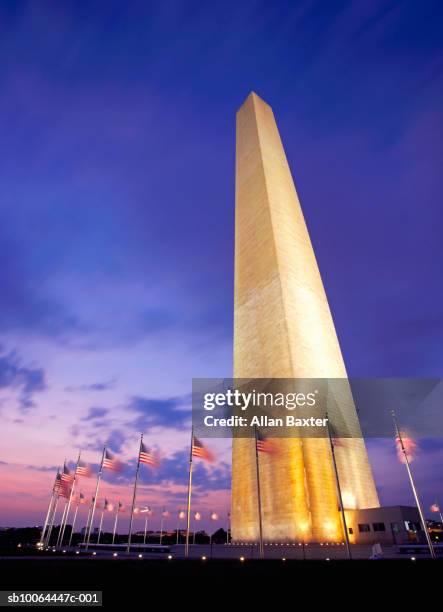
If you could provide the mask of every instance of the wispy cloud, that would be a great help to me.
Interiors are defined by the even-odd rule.
[[[61,468],[63,466],[45,466],[27,465],[26,468],[27,469],[34,471],[43,472],[52,472],[55,474],[57,470]]]
[[[128,405],[128,409],[139,415],[127,425],[138,431],[142,432],[158,426],[168,427],[172,429],[182,429],[185,424],[189,421],[191,416],[190,407],[190,396],[175,397],[164,399],[159,399],[140,396],[132,397],[132,399]]]
[[[109,379],[111,380],[100,382],[88,383],[77,385],[70,385],[66,386],[64,390],[69,393],[74,392],[78,392],[89,391],[96,392],[105,391],[111,389],[115,386],[116,379]]]
[[[91,407],[88,412],[86,416],[82,417],[81,421],[89,421],[97,419],[99,419],[105,416],[109,413],[109,409],[101,407]]]
[[[2,352],[0,346],[0,389],[8,389],[19,392],[19,404],[22,411],[26,412],[35,406],[33,400],[34,394],[45,390],[47,386],[46,384],[45,373],[42,368],[25,366],[19,356],[15,353],[8,353]]]

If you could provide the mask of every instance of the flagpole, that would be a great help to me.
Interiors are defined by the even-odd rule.
[[[55,477],[49,504],[46,516],[42,530],[39,543],[43,544],[44,537],[48,524],[49,519],[54,501],[55,497],[58,478],[60,467]]]
[[[91,511],[89,526],[88,530],[86,543],[85,550],[88,550],[89,545],[90,541],[91,532],[96,505],[97,501],[98,491],[103,469],[103,463],[106,450],[106,447],[103,448],[101,463],[97,477],[95,493],[93,500],[93,503]]]
[[[60,499],[60,495],[58,494],[56,498],[55,504],[52,513],[50,521],[48,528],[47,538],[45,543],[45,547],[49,546],[51,536],[56,514],[57,509],[59,500]]]
[[[75,513],[74,514],[72,526],[70,536],[68,543],[68,549],[71,545],[72,539],[75,527],[76,519],[77,519],[77,515],[80,503],[80,500],[76,505]]]
[[[58,502],[60,495],[60,480],[59,482],[59,486],[56,492],[53,505],[51,511],[50,517],[48,523],[47,533],[43,543],[44,548],[48,546],[49,541],[52,530],[53,525],[56,511],[57,510]]]
[[[426,538],[430,553],[432,559],[437,559],[429,533],[417,490],[416,490],[406,450],[404,446],[402,436],[399,428],[394,409],[391,413],[393,420],[397,437],[400,443],[401,450],[404,457],[405,464],[413,493]]]
[[[143,433],[141,434],[140,443],[136,472],[134,484],[133,497],[132,503],[130,520],[128,538],[127,553],[130,553],[131,540],[132,536],[133,519],[136,497],[137,486],[140,467],[140,455],[142,447]]]
[[[256,467],[257,489],[258,503],[259,525],[259,548],[260,558],[264,558],[263,534],[262,521],[261,491],[260,486],[259,458],[257,440],[257,426],[254,427],[255,433],[255,449]]]
[[[144,532],[143,544],[146,544],[147,526],[148,526],[148,513],[146,513],[145,521]]]
[[[179,515],[180,517],[180,510],[179,513],[177,520],[177,528],[176,541],[176,545],[178,545],[179,541],[179,526],[180,520]]]
[[[61,519],[58,535],[56,543],[56,547],[57,549],[60,545],[60,541],[61,537],[62,526],[65,520],[67,508],[68,506],[68,502],[66,501],[65,505]]]
[[[160,546],[162,544],[163,526],[163,515],[164,509],[161,516],[160,533],[160,537],[159,542]]]
[[[112,544],[114,544],[116,532],[118,517],[120,509],[120,502],[119,500],[117,507],[116,513],[115,515],[114,526],[113,531]]]
[[[339,502],[343,526],[344,533],[345,537],[345,541],[348,559],[351,560],[352,558],[351,550],[347,525],[342,496],[341,488],[337,466],[335,454],[335,449],[333,441],[331,434],[329,423],[328,413],[326,412],[327,429],[331,452],[336,484],[338,499],[339,497]]]
[[[62,515],[60,524],[59,529],[56,540],[56,547],[58,547],[61,530],[61,527],[64,519],[66,507],[66,503],[65,501],[65,506]],[[66,465],[66,458],[65,456],[62,475],[64,474],[66,469],[68,469],[69,474],[69,470]],[[62,477],[60,483],[60,485],[61,489],[63,486]]]
[[[437,507],[437,511],[435,512],[438,512],[440,518],[440,522],[442,523],[443,526],[443,516],[441,510],[440,505],[436,499],[434,506],[435,505]],[[431,511],[433,511],[432,508],[431,506]]]
[[[44,524],[42,529],[40,538],[39,543],[41,545],[43,544],[48,526],[49,520],[55,500],[55,492],[53,489],[51,496],[46,516]]]
[[[86,543],[86,540],[89,527],[90,518],[93,502],[93,498],[91,498],[91,502],[88,509],[87,519],[86,524],[84,538],[84,543]]]
[[[104,511],[104,507],[102,510],[101,517],[99,525],[99,528],[97,540],[97,544],[99,544],[102,528],[103,519],[105,510]],[[105,499],[105,503],[106,505],[106,501]]]
[[[193,432],[193,428],[191,428],[191,443],[189,463],[189,477],[188,486],[187,509],[187,525],[185,547],[185,558],[188,558],[189,554],[189,543],[190,521],[192,487],[192,479],[193,457],[192,453],[194,436]]]
[[[73,480],[68,503],[67,510],[63,527],[61,532],[60,545],[62,545],[68,518],[71,504],[73,496],[75,485],[77,477],[77,472],[80,460],[81,452],[81,450],[78,455],[77,463],[75,468]]]

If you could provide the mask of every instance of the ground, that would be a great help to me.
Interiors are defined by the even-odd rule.
[[[146,604],[153,599],[159,598],[170,606],[174,600],[201,609],[213,606],[212,600],[225,606],[234,598],[238,602],[242,599],[250,603],[254,600],[275,595],[279,599],[283,594],[301,592],[315,594],[315,600],[330,593],[332,603],[339,589],[344,588],[348,590],[352,585],[367,589],[368,602],[379,597],[379,589],[402,584],[402,590],[413,584],[415,592],[419,590],[421,584],[433,584],[435,577],[442,575],[443,560],[433,561],[426,559],[409,560],[349,561],[252,560],[228,559],[221,560],[137,559],[88,558],[52,556],[31,557],[22,556],[0,558],[0,576],[3,590],[102,590],[104,607],[120,604],[124,607],[137,604]]]

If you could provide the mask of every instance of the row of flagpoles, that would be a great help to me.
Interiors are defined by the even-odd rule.
[[[431,558],[435,559],[436,555],[424,514],[422,506],[415,484],[410,464],[413,459],[415,450],[417,446],[413,439],[401,432],[394,410],[391,414],[393,421],[395,433],[395,440],[398,458],[405,465],[413,494],[419,514],[421,525],[425,535]],[[262,520],[262,511],[260,481],[260,471],[259,452],[274,453],[279,452],[273,441],[264,437],[255,426],[255,452],[257,495],[259,527],[259,549],[260,557],[264,558],[264,550]],[[330,445],[332,463],[334,472],[340,512],[343,525],[343,529],[348,559],[352,558],[350,543],[345,511],[336,459],[336,446],[340,444],[338,439],[333,439],[327,412],[327,432]],[[438,503],[433,503],[430,508],[431,512],[438,513],[443,525],[443,516]]]
[[[92,469],[81,460],[81,453],[79,453],[74,473],[70,472],[65,462],[62,472],[58,471],[54,483],[49,505],[40,539],[40,546],[48,547],[60,496],[67,499],[63,512],[57,540],[57,547],[63,544],[69,513],[74,497],[74,490],[79,476],[92,476]],[[415,485],[410,465],[415,447],[413,440],[401,433],[394,412],[392,412],[396,436],[396,443],[399,459],[405,466],[431,556],[435,559],[435,554],[418,494]],[[179,511],[178,520],[186,518],[185,556],[189,557],[191,519],[193,462],[197,459],[213,462],[214,457],[210,451],[194,434],[192,429],[189,459],[188,481],[187,512]],[[136,506],[137,492],[140,470],[142,464],[155,469],[159,464],[157,457],[144,445],[142,433],[140,443],[135,475],[131,507],[127,548],[127,552],[130,552],[135,513],[146,513],[144,536],[145,544],[148,521],[148,516],[152,515],[152,510],[148,506],[140,510]],[[255,461],[257,488],[259,535],[259,548],[260,558],[264,556],[260,478],[260,470],[259,453],[274,453],[279,451],[274,442],[264,436],[255,427]],[[97,476],[95,491],[88,514],[85,535],[85,548],[89,547],[101,479],[104,470],[120,471],[121,464],[108,449],[104,446]],[[335,456],[335,448],[337,441],[332,437],[328,421],[328,435],[339,503],[348,558],[352,557],[338,471]],[[68,545],[70,545],[74,531],[79,505],[86,501],[81,492],[76,503]],[[100,517],[97,543],[100,539],[104,514],[110,507],[106,499]],[[114,522],[112,544],[114,542],[119,514],[124,507],[118,502]],[[160,543],[163,531],[163,519],[170,514],[164,509],[161,516]],[[443,518],[437,503],[431,506],[431,512],[438,512],[443,523]],[[194,521],[202,517],[197,511],[194,515]],[[216,520],[219,516],[211,512],[211,519]],[[179,531],[177,523],[177,544]],[[192,537],[195,543],[195,529]]]
[[[92,477],[92,468],[81,460],[81,451],[79,453],[73,474],[69,468],[65,459],[62,471],[58,470],[55,479],[39,543],[41,547],[48,547],[60,498],[67,499],[62,513],[56,545],[58,548],[63,544],[71,506],[75,503],[75,507],[68,545],[70,547],[75,527],[79,506],[86,501],[82,492],[75,496],[76,487],[80,476]],[[127,549],[130,553],[134,522],[134,514],[145,513],[144,544],[146,540],[148,518],[153,512],[149,505],[141,509],[136,507],[137,490],[141,465],[146,465],[151,468],[157,468],[159,464],[158,457],[143,443],[143,434],[141,434],[133,491],[130,516]],[[178,521],[182,520],[187,517],[185,556],[189,555],[189,544],[192,494],[192,481],[193,459],[199,459],[212,462],[215,458],[208,448],[196,437],[192,430],[189,466],[189,475],[187,505],[187,512],[180,510],[178,514]],[[87,517],[84,541],[87,550],[91,542],[92,528],[96,511],[100,485],[104,470],[121,471],[122,463],[104,446],[96,480],[95,490]],[[98,544],[102,533],[103,519],[106,511],[113,510],[113,506],[105,499],[100,518],[97,539]],[[123,504],[119,501],[116,509],[113,530],[112,543],[114,543],[119,515],[123,508]],[[164,508],[161,514],[160,545],[163,534],[163,519],[170,515]],[[199,521],[202,517],[200,512],[194,512],[194,521]],[[218,520],[218,514],[211,511],[210,520]],[[179,522],[177,528],[177,544],[179,535]],[[192,537],[195,543],[195,529]]]

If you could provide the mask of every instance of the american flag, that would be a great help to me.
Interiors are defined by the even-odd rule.
[[[147,448],[143,442],[141,444],[139,458],[140,463],[143,463],[148,465],[152,467],[158,467],[159,463],[158,460],[152,452]]]
[[[434,513],[440,512],[440,508],[438,504],[436,503],[435,503],[431,505],[430,510],[432,512],[436,512]]]
[[[92,476],[92,470],[89,464],[86,463],[82,461],[81,460],[78,464],[76,471],[77,475],[81,476],[90,477]]]
[[[274,441],[267,438],[257,430],[256,441],[257,451],[265,453],[274,454],[278,452],[277,446],[276,446]]]
[[[57,472],[56,478],[54,486],[54,492],[59,492],[61,485],[61,476],[60,472]]]
[[[203,444],[200,440],[193,436],[192,443],[192,456],[203,459],[210,462],[214,461],[214,456]]]
[[[59,493],[59,496],[69,499],[71,492],[71,486],[67,483],[62,482],[61,485]]]
[[[400,437],[396,437],[395,441],[396,443],[397,454],[398,458],[401,463],[406,463],[405,452],[409,463],[414,460],[417,448],[417,444],[412,438],[407,435],[402,435],[401,438],[403,443],[404,453],[401,444]]]
[[[105,453],[103,461],[103,468],[105,468],[114,471],[120,471],[122,467],[121,462],[117,459],[115,457],[109,450],[106,450]]]
[[[64,483],[71,484],[73,481],[74,477],[65,462],[61,476],[61,482]]]
[[[73,474],[71,472],[65,462],[62,473],[60,477],[60,490],[59,494],[63,497],[69,498],[70,496],[72,486],[74,478]]]

